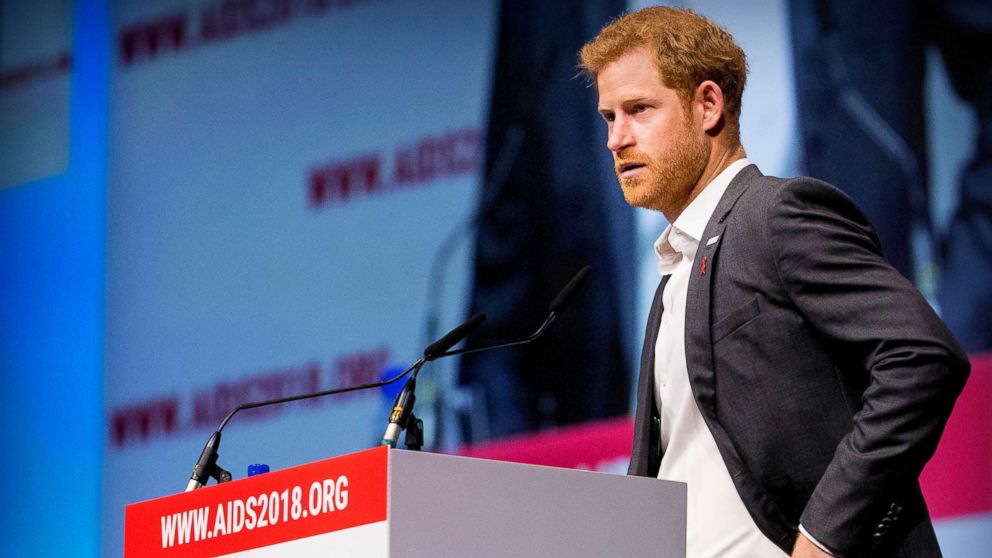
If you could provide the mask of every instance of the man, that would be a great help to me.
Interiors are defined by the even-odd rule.
[[[691,557],[838,556],[940,556],[936,540],[916,478],[933,451],[970,368],[965,354],[917,291],[884,260],[873,230],[850,200],[833,187],[810,178],[786,180],[764,176],[748,160],[739,139],[739,119],[746,74],[745,55],[725,30],[691,11],[657,7],[629,14],[608,25],[580,52],[581,68],[595,82],[620,185],[629,204],[662,211],[670,224],[656,244],[662,278],[651,312],[642,356],[630,473],[688,482],[687,555]]]

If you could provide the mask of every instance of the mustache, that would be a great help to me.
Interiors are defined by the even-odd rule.
[[[649,167],[653,165],[653,161],[650,157],[643,153],[635,151],[622,151],[615,154],[614,159],[614,170],[619,175],[625,167],[632,165],[641,165]]]

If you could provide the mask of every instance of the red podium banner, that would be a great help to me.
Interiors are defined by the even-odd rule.
[[[381,536],[386,537],[388,452],[385,446],[198,490],[130,505],[125,510],[125,557],[186,557],[221,556],[280,544],[378,523],[382,524]],[[382,540],[381,544],[384,549],[389,541]],[[270,552],[264,556],[279,556]]]

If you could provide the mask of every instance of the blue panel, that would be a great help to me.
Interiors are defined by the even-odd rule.
[[[102,431],[102,335],[106,117],[107,7],[104,1],[78,3],[74,15],[74,58],[71,76],[70,165],[65,174],[0,191],[0,383],[0,419],[3,425],[1,446],[9,469],[2,477],[5,505],[0,513],[4,556],[98,556],[100,467]]]

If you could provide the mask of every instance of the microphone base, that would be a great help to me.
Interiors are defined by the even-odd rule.
[[[424,443],[424,428],[422,420],[418,418],[411,412],[410,416],[407,423],[405,438],[405,446],[407,450],[421,451]]]

